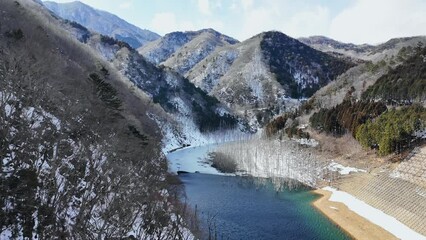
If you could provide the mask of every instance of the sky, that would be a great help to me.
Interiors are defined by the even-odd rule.
[[[93,7],[110,12],[141,28],[150,30],[162,35],[175,31],[184,31],[211,28],[241,41],[264,31],[278,30],[292,37],[304,37],[316,35],[323,35],[343,42],[376,44],[384,42],[392,38],[419,35],[426,35],[426,0],[79,0]],[[69,2],[72,0],[53,0],[57,2]]]

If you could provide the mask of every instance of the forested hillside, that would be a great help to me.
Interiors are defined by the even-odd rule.
[[[330,109],[321,109],[310,117],[310,123],[313,128],[319,131],[323,131],[329,134],[332,134],[336,136],[340,136],[348,132],[355,136],[356,133],[359,126],[367,121],[372,119],[378,116],[382,113],[387,110],[386,105],[380,102],[366,101],[353,102],[350,100],[345,100],[344,102]]]
[[[373,121],[369,120],[358,128],[356,132],[356,138],[364,147],[371,148],[377,148],[379,154],[384,155],[392,153],[400,153],[404,150],[416,145],[416,140],[420,141],[426,137],[426,109],[418,104],[415,104],[408,107],[404,107],[400,109],[392,109],[382,114]]]
[[[299,124],[300,119],[309,119],[309,126],[318,133],[339,137],[349,133],[366,149],[377,149],[377,153],[382,156],[394,153],[401,153],[422,143],[426,137],[424,133],[426,128],[426,118],[424,106],[425,101],[424,97],[426,83],[424,57],[426,53],[422,43],[418,42],[413,46],[402,47],[394,56],[387,56],[377,63],[367,62],[349,71],[337,79],[335,83],[331,83],[307,101],[296,111],[284,114],[276,118],[266,126],[266,133],[271,136],[282,130],[290,137],[295,136],[309,138],[308,132],[304,132]],[[399,41],[388,41],[386,51],[390,51],[393,42],[400,43],[403,39]],[[366,88],[367,82],[364,77],[368,78],[368,82],[375,82]],[[331,101],[335,104],[324,104]],[[381,74],[373,74],[379,70]],[[339,103],[339,97],[344,100]],[[340,92],[338,96],[336,92]]]
[[[47,239],[55,236],[60,239],[74,238],[79,239],[119,239],[131,236],[140,239],[147,236],[166,239],[175,239],[182,235],[183,226],[177,205],[173,204],[175,194],[168,183],[167,164],[161,152],[161,133],[156,123],[147,116],[147,112],[156,112],[155,106],[150,105],[147,97],[130,91],[123,78],[111,65],[59,27],[59,20],[54,18],[37,2],[22,0],[18,1],[1,1],[0,50],[0,156],[1,162],[0,217],[1,239]]]
[[[391,70],[385,75],[378,79],[376,83],[368,88],[363,95],[364,98],[379,99],[393,103],[402,103],[400,104],[415,102],[426,102],[426,48],[423,48],[421,42],[415,50],[415,54],[408,59],[402,64]]]
[[[266,32],[260,44],[265,58],[269,64],[271,71],[275,76],[277,80],[287,91],[288,96],[295,98],[304,98],[312,96],[317,90],[331,81],[354,65],[349,62],[339,60],[332,56],[313,49],[279,32]]]

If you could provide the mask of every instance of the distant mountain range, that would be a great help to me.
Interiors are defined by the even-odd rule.
[[[127,43],[135,49],[140,47],[148,42],[154,41],[160,37],[159,35],[151,31],[145,29],[141,29],[110,13],[105,11],[95,9],[83,3],[78,1],[66,3],[60,3],[47,1],[42,3],[50,10],[62,18],[79,23],[89,29],[104,35],[110,36]]]
[[[338,117],[345,116],[339,124],[353,126],[371,118],[368,108],[370,102],[357,104],[360,100],[371,99],[371,103],[392,104],[397,109],[414,103],[416,111],[426,104],[426,37],[412,37],[393,39],[377,46],[348,44],[319,36],[297,40],[277,31],[264,32],[242,42],[210,29],[187,32],[173,32],[162,37],[147,30],[142,30],[109,13],[97,10],[79,2],[60,4],[35,0],[18,0],[14,1],[0,1],[1,16],[0,33],[0,132],[2,136],[0,158],[4,168],[0,178],[3,192],[0,211],[0,239],[45,239],[49,237],[87,239],[135,239],[164,237],[168,239],[191,239],[190,233],[177,216],[189,216],[174,204],[181,193],[176,180],[167,171],[165,152],[190,145],[202,145],[222,140],[231,141],[245,133],[260,131],[273,118],[282,115],[274,126],[276,131],[285,129],[289,137],[310,137],[302,130],[309,128],[309,115],[318,114],[315,122],[334,126]],[[416,136],[424,137],[424,120],[412,116]],[[390,131],[397,130],[401,123],[383,124]],[[366,112],[356,116],[352,110],[363,105]],[[323,146],[330,145],[333,150],[336,144],[328,140]],[[414,135],[410,132],[404,135],[407,139]]]
[[[177,32],[172,32],[157,40],[149,43],[137,50],[150,61],[155,64],[169,67],[181,74],[186,74],[189,70],[219,47],[231,45],[238,43],[238,41],[228,36],[222,34],[212,29],[204,29],[199,31]]]
[[[279,32],[265,32],[240,43],[211,29],[194,32],[177,32],[168,34],[163,37],[140,48],[139,52],[150,61],[158,65],[169,67],[188,78],[193,83],[209,94],[215,97],[241,115],[253,109],[264,109],[270,107],[279,111],[285,109],[291,99],[296,99],[309,97],[318,89],[334,79],[353,65],[351,63],[316,50],[298,41]]]
[[[334,89],[341,81],[332,82],[337,79],[345,79],[346,84],[353,81],[359,95],[379,77],[388,70],[377,65],[373,66],[381,71],[369,72],[370,65],[363,64],[367,62],[390,61],[392,56],[396,56],[401,48],[414,45],[419,41],[425,40],[421,37],[394,39],[376,46],[367,44],[359,45],[344,43],[322,36],[294,39],[280,32],[268,32],[262,33],[240,43],[236,40],[211,29],[183,32],[173,32],[161,37],[146,30],[141,30],[111,14],[94,9],[79,2],[64,4],[45,2],[46,6],[61,17],[79,23],[85,27],[128,43],[133,47],[140,45],[137,50],[143,58],[132,51],[128,57],[145,66],[136,65],[122,56],[116,55],[121,52],[113,41],[112,45],[95,43],[89,43],[107,59],[117,63],[119,58],[126,62],[128,68],[122,68],[125,73],[133,75],[128,78],[142,86],[151,86],[147,94],[158,99],[159,89],[154,85],[163,86],[156,80],[145,80],[138,75],[138,68],[153,69],[149,64],[155,65],[162,70],[154,75],[159,76],[165,71],[170,83],[170,76],[182,76],[209,95],[217,99],[228,107],[233,113],[245,119],[254,126],[259,127],[268,119],[278,113],[296,107],[299,99],[309,98],[319,90],[331,82]],[[80,39],[89,38],[77,28],[69,29]],[[348,86],[342,87],[336,91],[341,95],[338,99],[342,99]],[[170,110],[171,101],[162,107]],[[361,86],[358,80],[358,75],[365,83]],[[149,32],[151,34],[142,35],[141,31]],[[146,73],[145,78],[149,79],[153,77]],[[146,36],[141,40],[135,36]],[[170,91],[162,88],[161,93]],[[355,66],[351,71],[346,71]]]
[[[191,69],[186,75],[194,84],[234,109],[238,114],[249,114],[253,110],[250,118],[256,117],[258,121],[263,122],[269,116],[293,107],[294,99],[306,98],[312,95],[316,90],[325,85],[352,66],[353,64],[316,50],[280,32],[265,32],[237,44],[219,48]]]
[[[348,57],[361,60],[370,61],[374,61],[381,60],[385,55],[390,56],[397,54],[402,47],[415,46],[419,41],[425,43],[425,36],[418,36],[401,38],[397,38],[391,39],[387,42],[376,45],[372,45],[366,44],[358,45],[350,43],[344,43],[322,36],[312,36],[307,38],[299,38],[298,40],[307,45],[320,51],[326,52],[332,54],[342,55]]]

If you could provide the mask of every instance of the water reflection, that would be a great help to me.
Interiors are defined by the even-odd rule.
[[[199,174],[184,174],[179,176],[186,187],[186,200],[195,211],[200,221],[204,239],[242,239],[349,239],[345,234],[314,209],[310,203],[317,197],[309,192],[309,188],[292,180],[284,179],[272,179],[245,177],[236,177]],[[277,188],[277,181],[283,183]],[[286,188],[290,184],[293,188]]]

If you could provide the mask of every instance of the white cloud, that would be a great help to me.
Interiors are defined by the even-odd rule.
[[[223,6],[222,1],[223,0],[215,0],[214,3],[214,5],[213,5],[215,9],[218,9],[222,7]]]
[[[426,26],[426,1],[420,0],[377,0],[373,1],[369,0],[357,0],[354,4],[337,15],[333,20],[330,26],[330,37],[346,42],[363,43],[378,43],[386,41],[392,38],[417,35],[424,35],[426,32],[424,26]]]
[[[325,35],[328,33],[329,27],[331,21],[331,17],[328,9],[324,7],[320,6],[314,6],[316,7],[299,12],[295,14],[290,18],[288,22],[284,23],[283,26],[280,30],[293,37],[305,37],[315,35]]]
[[[229,8],[229,10],[233,11],[237,9],[238,7],[236,0],[233,0],[230,5]]]
[[[252,8],[254,4],[254,0],[239,0],[242,2],[240,2],[243,7],[244,11],[245,10]]]
[[[263,8],[252,8],[247,11],[244,16],[242,29],[238,37],[240,40],[244,40],[257,34],[266,31],[274,29],[274,20],[272,14],[269,9]]]
[[[171,12],[163,12],[155,14],[150,24],[150,28],[154,31],[162,35],[172,32],[177,31],[186,31],[195,29],[193,24],[189,21],[178,21],[176,18],[175,14]]]
[[[263,31],[278,30],[290,36],[295,37],[318,35],[324,35],[343,42],[366,43],[372,44],[386,41],[392,38],[426,34],[426,29],[422,26],[426,26],[426,0],[355,0],[344,9],[332,16],[333,6],[314,4],[296,4],[292,1],[288,0],[234,0],[230,5],[231,10],[235,13],[240,13],[241,29],[234,32],[234,36],[241,40],[244,40]]]
[[[314,34],[319,35],[328,35],[329,25],[331,21],[330,11],[325,7],[318,5],[308,5],[296,12],[291,9],[293,2],[284,0],[263,0],[260,8],[253,0],[240,0],[243,9],[242,26],[241,31],[235,36],[241,40],[244,40],[252,36],[265,31],[276,30],[280,31],[292,37],[309,36]]]
[[[211,12],[209,0],[198,0],[198,8],[201,13],[205,15],[211,15]]]
[[[119,8],[122,9],[128,9],[134,4],[130,1],[126,2],[120,3]]]
[[[149,4],[149,0],[80,0],[96,8],[112,12],[134,23],[139,23],[142,28],[148,28],[161,34],[174,31],[195,30],[210,27],[227,34],[240,40],[244,40],[263,31],[278,30],[293,37],[316,35],[325,35],[340,41],[359,43],[377,43],[386,41],[391,38],[426,34],[426,0],[349,0],[347,4],[337,7],[332,3],[340,0],[325,1],[309,0],[304,1],[284,0],[196,0],[186,1],[187,7],[183,8],[178,7],[181,1],[171,0],[164,0],[166,3],[164,9],[158,10],[155,4]],[[54,0],[60,2],[67,2],[75,0]]]

